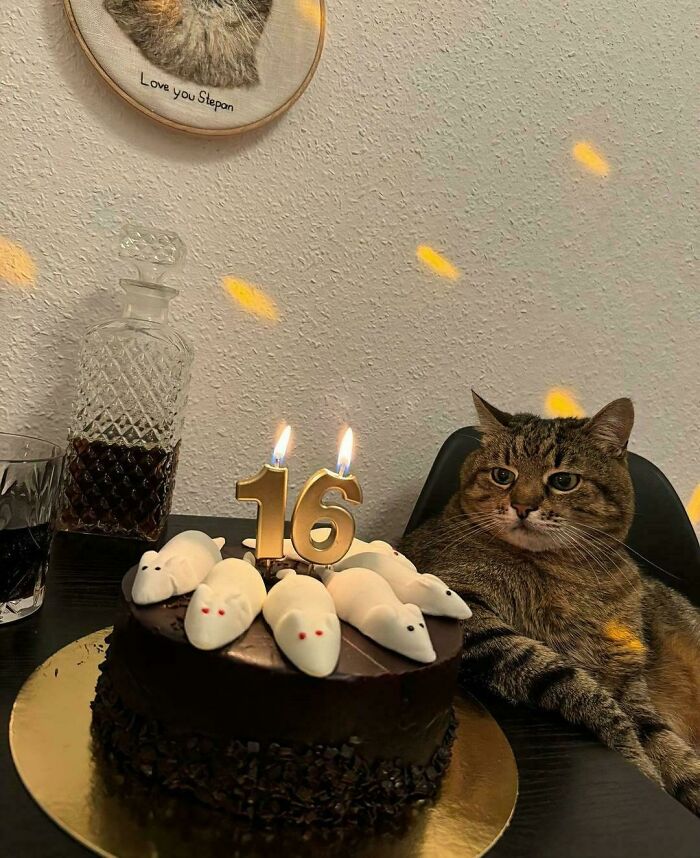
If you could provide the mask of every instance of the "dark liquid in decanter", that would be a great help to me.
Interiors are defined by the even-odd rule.
[[[0,530],[0,603],[29,598],[37,587],[43,587],[53,532],[51,525],[47,523],[29,527]]]
[[[62,517],[62,527],[74,531],[156,540],[162,534],[171,505],[180,444],[173,449],[94,441],[77,436],[70,444],[66,462],[65,502]]]

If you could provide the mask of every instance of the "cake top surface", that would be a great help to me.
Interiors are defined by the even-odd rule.
[[[376,643],[345,622],[341,622],[341,643],[339,660],[335,671],[323,681],[339,681],[400,674],[425,669],[427,665],[411,660]],[[233,660],[241,666],[247,665],[253,668],[261,668],[282,674],[302,675],[284,656],[277,645],[270,628],[260,614],[253,622],[249,629],[231,643],[219,649],[199,652],[202,657]],[[185,616],[192,594],[178,595],[159,603],[145,606],[134,603],[131,596],[136,566],[123,579],[123,594],[133,618],[150,631],[190,648],[184,628]],[[425,620],[432,639],[438,662],[452,659],[459,653],[462,643],[461,623],[440,617],[426,617]],[[242,556],[243,550],[228,546],[224,552],[226,556]]]

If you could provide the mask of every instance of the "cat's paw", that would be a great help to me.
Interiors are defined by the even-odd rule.
[[[696,782],[690,782],[686,781],[680,783],[674,791],[674,797],[693,813],[700,817],[700,783]]]
[[[610,742],[610,746],[638,768],[643,774],[663,788],[663,780],[657,768],[653,762],[648,756],[639,742],[631,732],[625,729],[620,731],[618,735],[614,736]]]

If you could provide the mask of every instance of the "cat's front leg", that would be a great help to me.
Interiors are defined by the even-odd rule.
[[[647,777],[661,784],[660,774],[640,743],[634,723],[613,698],[591,675],[541,642],[523,635],[503,621],[473,593],[461,593],[472,607],[473,618],[466,624],[462,664],[463,675],[480,683],[511,703],[526,703],[545,710],[558,712],[570,723],[587,728],[609,747],[619,752],[638,767]]]
[[[649,695],[645,679],[641,676],[625,686],[620,696],[620,704],[635,724],[640,742],[648,757],[654,762],[660,773],[667,791],[696,814],[700,816],[700,759],[695,751],[681,737],[677,735],[656,710]]]

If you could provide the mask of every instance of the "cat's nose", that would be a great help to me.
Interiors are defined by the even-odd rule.
[[[518,516],[518,518],[523,520],[527,518],[530,513],[536,511],[537,507],[532,507],[525,504],[515,503],[511,503],[511,505],[515,510]]]

